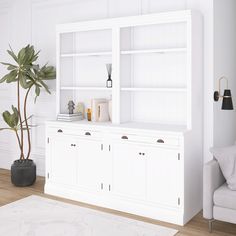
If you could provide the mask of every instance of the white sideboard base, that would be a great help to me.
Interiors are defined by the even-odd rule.
[[[119,211],[141,216],[157,220],[171,223],[183,226],[195,215],[201,210],[199,210],[192,215],[187,218],[185,217],[183,212],[181,209],[167,208],[159,207],[151,205],[136,203],[132,200],[128,201],[118,197],[110,197],[109,194],[97,194],[79,191],[75,189],[66,187],[62,187],[61,185],[56,186],[55,184],[49,184],[49,183],[45,185],[44,192],[47,194],[60,197],[65,198],[84,203]]]

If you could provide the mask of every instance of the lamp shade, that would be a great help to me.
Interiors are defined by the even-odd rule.
[[[221,109],[224,110],[233,110],[233,104],[231,95],[231,91],[229,89],[225,89],[227,90],[224,90],[223,100]]]

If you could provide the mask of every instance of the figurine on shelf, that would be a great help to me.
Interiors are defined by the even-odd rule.
[[[74,108],[75,110],[75,105],[73,101],[71,99],[68,103],[68,106],[69,114],[73,114]]]
[[[112,81],[111,77],[112,71],[112,64],[106,64],[106,66],[108,74],[108,78],[106,82],[106,87],[108,88],[112,88]]]

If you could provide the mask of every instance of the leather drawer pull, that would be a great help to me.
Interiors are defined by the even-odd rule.
[[[61,133],[64,132],[60,129],[57,129],[59,130],[56,132]]]
[[[126,139],[127,141],[128,137],[126,136],[122,136],[121,139]]]
[[[157,143],[164,143],[164,140],[163,139],[159,139],[158,138]]]
[[[90,136],[91,136],[91,133],[90,132],[86,132],[85,135]]]

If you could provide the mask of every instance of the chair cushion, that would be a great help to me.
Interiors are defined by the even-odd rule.
[[[225,183],[214,192],[213,200],[215,205],[225,208],[233,209],[236,210],[236,191],[233,191],[229,189],[226,183]]]
[[[214,156],[217,160],[220,166],[222,172],[226,180],[228,185],[231,190],[236,190],[236,145],[234,145],[232,146],[220,148],[211,148],[210,150]]]

